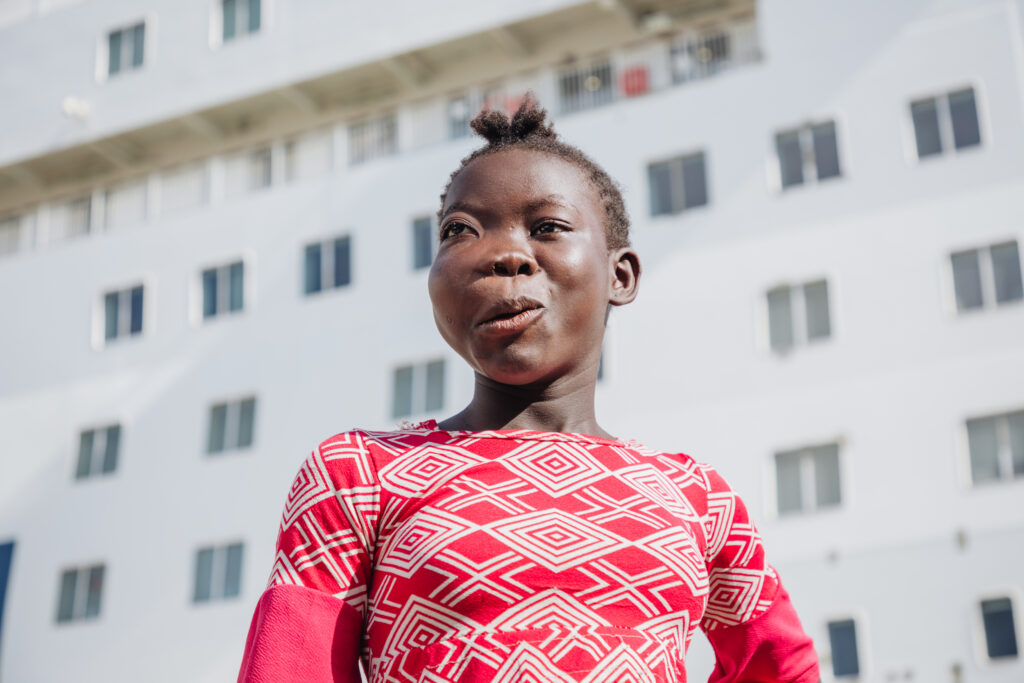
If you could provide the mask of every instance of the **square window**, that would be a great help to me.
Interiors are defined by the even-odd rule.
[[[345,236],[306,245],[303,254],[303,266],[304,270],[303,287],[306,296],[329,289],[339,288],[351,284],[351,237]]]
[[[261,25],[261,17],[262,13],[261,0],[222,0],[221,5],[222,31],[222,41],[226,43],[238,37],[259,32]]]
[[[962,312],[1021,301],[1024,296],[1021,272],[1021,262],[1017,241],[1012,241],[951,253],[950,258],[957,311]]]
[[[980,126],[974,89],[966,88],[945,94],[913,101],[910,105],[917,155],[919,159],[940,154],[947,150],[957,150],[981,145]]]
[[[105,568],[102,564],[96,566],[68,569],[62,572],[59,583],[57,622],[62,623],[96,618],[100,614]]]
[[[114,76],[126,71],[138,69],[143,65],[145,53],[145,24],[141,22],[132,26],[110,32],[107,41],[107,76]]]
[[[972,484],[976,485],[1013,479],[1024,475],[1024,410],[1008,413],[968,419],[966,425]]]
[[[434,228],[434,219],[430,216],[422,216],[414,219],[412,225],[413,259],[413,269],[418,270],[428,268],[432,265],[435,241]]]
[[[239,261],[229,264],[203,270],[201,274],[202,300],[202,316],[204,320],[241,311],[244,309],[244,277],[245,273],[244,262]]]
[[[698,153],[648,165],[648,176],[651,211],[652,216],[672,214],[707,204],[708,200],[705,160],[704,153]]]
[[[107,427],[85,430],[80,433],[78,454],[75,473],[75,478],[79,480],[109,474],[116,471],[121,440],[121,426],[116,424]]]
[[[194,579],[193,602],[197,603],[228,599],[241,596],[241,586],[244,551],[243,543],[233,543],[228,545],[199,548],[196,553]]]
[[[839,461],[839,447],[837,443],[823,445],[776,453],[775,458],[776,490],[777,511],[780,516],[793,514],[808,513],[841,505],[841,491]]]
[[[470,122],[476,111],[479,107],[474,108],[469,94],[450,99],[448,103],[446,112],[448,123],[448,131],[449,139],[457,139],[467,137],[471,134]]]
[[[773,288],[766,293],[770,349],[783,354],[798,345],[829,338],[831,334],[831,323],[828,284],[824,279],[799,285],[784,285]]]
[[[143,327],[144,288],[141,284],[130,288],[106,293],[103,298],[104,334],[104,341],[108,343],[117,339],[141,334]]]
[[[810,125],[776,134],[776,152],[779,164],[780,182],[782,189],[812,181],[819,181],[841,175],[835,125],[833,120],[814,125]]]
[[[395,368],[393,372],[392,413],[393,418],[404,418],[423,413],[443,410],[444,406],[445,363],[442,358],[434,361],[413,365],[405,365]]]
[[[851,619],[828,622],[829,639],[832,656],[833,675],[837,678],[851,676],[857,676],[860,672],[858,654],[855,622]]]
[[[990,659],[1016,658],[1019,654],[1013,607],[1012,601],[1008,598],[997,598],[982,601],[980,605],[986,643],[986,653]]]
[[[256,399],[251,396],[240,400],[213,404],[209,410],[207,444],[207,454],[214,455],[231,450],[247,449],[253,445],[254,438]]]

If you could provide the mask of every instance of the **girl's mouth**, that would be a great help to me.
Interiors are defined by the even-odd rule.
[[[533,308],[528,308],[513,312],[502,313],[482,322],[477,325],[478,330],[486,334],[498,335],[516,333],[522,331],[540,317],[545,310],[540,306]]]

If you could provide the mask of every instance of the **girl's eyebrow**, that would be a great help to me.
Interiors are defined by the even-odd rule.
[[[463,211],[472,214],[481,212],[483,209],[476,205],[468,202],[458,201],[451,204],[442,214],[441,219],[442,220],[452,213],[458,211]]]
[[[548,206],[558,206],[575,211],[576,207],[571,203],[563,195],[557,194],[551,194],[528,203],[525,208],[529,211],[535,211]]]

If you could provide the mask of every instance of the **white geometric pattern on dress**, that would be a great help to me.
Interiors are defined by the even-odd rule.
[[[302,464],[285,504],[271,584],[300,584],[334,595],[355,607],[364,618],[362,650],[372,683],[392,681],[435,683],[469,680],[508,681],[678,681],[683,674],[682,660],[697,627],[710,631],[752,620],[772,607],[779,579],[765,562],[762,544],[740,500],[713,469],[684,456],[654,452],[636,444],[587,436],[526,431],[448,433],[430,424],[394,432],[348,432],[328,439]]]

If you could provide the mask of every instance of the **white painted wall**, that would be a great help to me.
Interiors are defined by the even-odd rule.
[[[1022,660],[994,665],[981,656],[976,601],[996,590],[1021,596],[1024,480],[972,489],[966,475],[964,418],[1024,407],[1024,305],[962,316],[953,311],[948,255],[954,250],[1024,237],[1021,1],[911,0],[826,6],[812,0],[764,0],[758,7],[764,62],[639,99],[556,119],[559,132],[591,153],[624,187],[645,269],[637,302],[613,314],[599,407],[607,429],[667,450],[684,450],[719,467],[752,510],[807,628],[827,655],[826,620],[857,615],[864,680],[952,681],[951,666],[960,662],[966,682],[1020,681]],[[447,174],[476,143],[463,139],[235,199],[223,199],[130,227],[0,259],[0,428],[0,538],[17,541],[4,621],[0,679],[14,681],[223,681],[237,669],[249,617],[268,573],[279,511],[297,464],[317,441],[351,426],[388,426],[392,367],[445,354],[449,413],[468,400],[472,376],[434,331],[422,272],[411,272],[411,218],[433,210]],[[442,17],[391,3],[337,39],[326,26],[356,26],[335,3],[275,3],[271,31],[222,53],[208,49],[205,4],[156,3],[158,57],[141,72],[102,89],[91,76],[96,37],[137,10],[136,3],[91,1],[0,29],[0,66],[0,93],[18,92],[17,104],[0,107],[0,163],[235,98],[311,74],[550,8],[555,2],[462,5]],[[773,515],[772,458],[774,451],[839,438],[844,502],[837,511],[780,520]],[[766,349],[760,311],[766,288],[828,276],[833,338],[780,359]],[[908,102],[969,84],[976,88],[983,146],[918,163],[913,157]],[[807,120],[836,119],[843,178],[781,192],[770,187],[773,134]],[[646,163],[697,149],[706,152],[710,205],[675,217],[649,219]],[[242,599],[196,606],[189,601],[196,548],[236,540],[246,542]],[[240,315],[197,326],[189,309],[200,269],[245,258],[248,302]],[[250,392],[258,396],[255,448],[211,459],[203,454],[208,405]],[[353,285],[309,298],[301,296],[302,246],[340,233],[353,235]],[[54,621],[60,569],[96,561],[108,566],[101,618],[58,627]],[[92,330],[103,293],[142,280],[147,285],[144,335],[96,349]],[[72,478],[79,430],[115,421],[123,423],[120,469],[110,478],[75,483]],[[73,130],[57,108],[68,91],[97,102],[90,130]],[[691,680],[705,678],[712,666],[706,645],[696,644],[691,659]],[[183,87],[199,69],[209,76],[195,87]],[[395,24],[392,9],[412,18]]]

